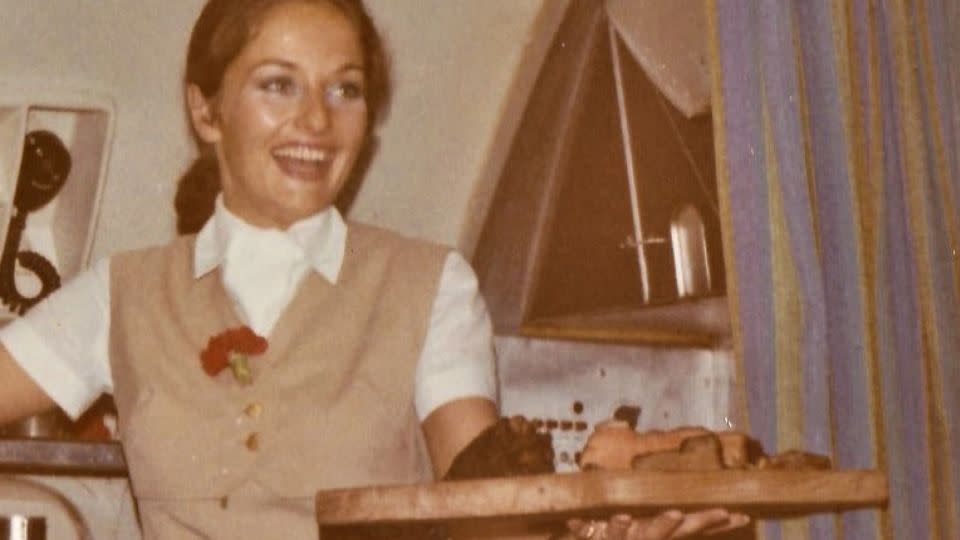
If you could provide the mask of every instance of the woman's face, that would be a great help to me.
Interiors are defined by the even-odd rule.
[[[283,229],[330,206],[347,179],[366,137],[368,117],[364,93],[363,51],[353,25],[336,7],[325,3],[286,2],[267,11],[256,34],[227,68],[219,94],[207,102],[196,87],[188,87],[188,98],[195,127],[201,138],[215,147],[220,169],[224,203],[232,212],[253,225]]]

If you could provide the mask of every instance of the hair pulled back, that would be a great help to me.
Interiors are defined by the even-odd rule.
[[[208,0],[195,24],[188,47],[184,83],[196,85],[207,100],[214,98],[220,91],[227,68],[249,42],[255,37],[268,10],[280,4],[295,2],[310,3],[323,3],[337,7],[355,27],[364,56],[365,86],[365,97],[368,113],[368,131],[372,131],[385,116],[391,92],[389,61],[382,39],[362,0]],[[201,154],[179,180],[174,203],[177,214],[177,231],[181,234],[196,233],[213,213],[215,200],[220,190],[219,167],[212,149],[193,132],[194,138]]]

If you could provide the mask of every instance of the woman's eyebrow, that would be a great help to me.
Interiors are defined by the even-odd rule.
[[[354,71],[358,71],[362,73],[362,74],[366,72],[365,68],[362,64],[352,63],[352,62],[343,65],[335,71],[339,73],[344,73]]]
[[[252,71],[265,66],[274,66],[293,70],[298,68],[298,64],[287,60],[279,59],[266,59],[259,62],[252,67]],[[356,71],[365,72],[365,67],[361,64],[353,62],[348,62],[333,70],[338,73],[342,73],[352,71]]]
[[[267,66],[273,66],[280,67],[288,69],[296,69],[297,65],[292,62],[280,59],[266,59],[259,62],[252,67],[251,71],[256,70],[262,67]]]

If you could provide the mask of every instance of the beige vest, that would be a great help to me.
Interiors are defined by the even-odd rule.
[[[192,278],[193,237],[182,238],[167,246],[119,255],[112,260],[110,351],[120,432],[146,539],[214,538],[219,539],[318,538],[312,499],[317,490],[336,487],[428,481],[431,471],[413,405],[413,381],[446,251],[438,247],[366,226],[351,223],[340,281],[335,285],[310,272],[273,331],[266,354],[253,359],[254,383],[244,388],[234,381],[228,369],[213,378],[202,371],[199,356],[210,337],[239,324],[217,270],[199,279]]]

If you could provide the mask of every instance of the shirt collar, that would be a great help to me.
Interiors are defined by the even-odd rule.
[[[338,210],[332,206],[327,209],[291,225],[285,232],[288,238],[303,250],[304,257],[313,269],[333,284],[337,282],[343,261],[346,245],[347,225]],[[197,235],[194,252],[194,277],[199,278],[226,262],[231,241],[242,235],[253,235],[265,231],[247,223],[227,209],[220,194],[216,200],[214,213]]]

